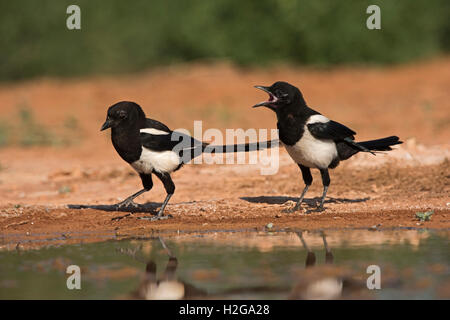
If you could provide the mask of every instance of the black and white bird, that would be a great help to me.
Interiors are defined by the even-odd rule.
[[[354,141],[355,132],[347,127],[324,116],[318,112],[308,107],[300,90],[289,83],[279,81],[269,87],[261,86],[254,86],[269,94],[269,99],[253,106],[257,107],[264,106],[275,112],[278,120],[277,125],[280,140],[293,160],[297,163],[301,170],[305,186],[300,198],[294,207],[287,211],[292,212],[299,209],[306,193],[313,180],[310,169],[315,168],[320,170],[323,184],[323,194],[317,211],[322,211],[325,199],[330,182],[329,169],[336,168],[341,160],[345,160],[359,152],[369,152],[375,155],[375,152],[392,150],[391,146],[402,143],[397,136],[391,136],[381,139],[359,142]]]
[[[197,140],[190,136],[170,129],[159,121],[147,118],[141,107],[133,102],[123,101],[115,104],[108,109],[106,121],[101,127],[101,131],[111,128],[111,137],[113,145],[120,157],[131,165],[139,175],[144,188],[130,196],[123,201],[117,204],[118,208],[127,207],[139,207],[133,200],[138,196],[153,188],[152,173],[161,180],[167,193],[166,197],[157,215],[150,220],[166,219],[170,216],[163,216],[164,210],[175,190],[175,185],[172,180],[170,174],[192,159],[204,153],[248,152],[271,147],[275,141],[267,141],[260,143],[252,143],[217,146],[212,146]]]

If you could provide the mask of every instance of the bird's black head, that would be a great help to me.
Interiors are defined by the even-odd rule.
[[[133,102],[123,101],[117,103],[113,105],[108,109],[106,121],[102,126],[100,130],[102,131],[110,128],[123,127],[127,127],[139,125],[143,122],[145,122],[145,114],[139,105]]]
[[[269,87],[261,86],[256,86],[254,87],[264,91],[269,94],[269,99],[265,101],[259,103],[253,106],[253,108],[263,106],[267,107],[276,112],[287,106],[300,104],[300,106],[306,105],[302,95],[299,89],[292,85],[286,82],[278,81],[273,84]]]

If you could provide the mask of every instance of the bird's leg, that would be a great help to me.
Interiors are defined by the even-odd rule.
[[[303,246],[307,252],[307,255],[305,263],[305,267],[311,267],[315,265],[316,259],[315,253],[309,248],[305,240],[304,240],[302,232],[297,232],[297,235],[300,239],[303,245]]]
[[[171,197],[174,194],[167,194],[167,195],[157,215],[151,218],[150,220],[153,221],[159,220],[163,220],[173,217],[170,215],[164,215],[164,210]]]
[[[115,206],[120,209],[120,208],[129,207],[137,208],[139,205],[133,201],[134,199],[143,193],[148,191],[150,191],[144,188],[130,196],[121,202],[117,203]]]
[[[171,280],[175,280],[175,274],[178,264],[177,258],[175,257],[165,243],[162,237],[159,237],[160,242],[162,246],[165,250],[168,256],[169,256],[169,260],[167,264],[166,268],[160,280],[171,281]]]
[[[169,258],[171,257],[175,257],[165,243],[165,242],[162,237],[158,237],[161,244],[164,249],[169,257]]]
[[[323,238],[324,247],[326,251],[325,258],[325,263],[328,264],[333,264],[334,258],[333,254],[332,254],[331,250],[328,246],[324,232],[321,232],[322,240]]]
[[[143,193],[148,191],[152,189],[153,184],[151,174],[140,174],[140,175],[144,188],[127,198],[123,201],[115,205],[116,209],[116,210],[120,210],[122,208],[138,208],[139,204],[135,203],[133,200],[137,197]],[[127,217],[131,216],[134,212],[129,212],[129,213],[125,215],[112,218],[111,220],[120,220]]]
[[[167,193],[167,195],[157,215],[153,217],[142,217],[139,219],[149,220],[153,221],[167,219],[173,217],[170,215],[164,215],[164,210],[171,197],[174,193],[175,189],[175,186],[169,174],[168,173],[164,173],[154,172],[157,177],[162,181],[165,189]]]
[[[146,264],[146,268],[145,279],[146,280],[152,283],[155,282],[156,284],[157,280],[156,276],[157,274],[157,267],[154,261],[150,261]]]
[[[148,190],[144,188],[143,189],[130,196],[123,201],[114,205],[115,209],[119,210],[123,208],[138,208],[139,206],[138,204],[133,201],[136,197],[149,190]],[[134,213],[130,212],[126,214],[121,216],[117,216],[110,219],[113,221],[117,221],[130,216]]]
[[[298,201],[294,207],[289,209],[284,210],[284,212],[291,213],[296,211],[300,209],[301,204],[303,201],[305,195],[311,184],[313,179],[311,173],[310,168],[304,166],[299,164],[299,166],[301,170],[303,179],[305,183],[305,188],[304,188],[300,197]]]
[[[323,188],[323,193],[320,204],[318,208],[318,211],[323,211],[324,209],[323,207],[325,199],[330,183],[330,178],[329,174],[328,169],[320,169],[320,171],[322,178],[323,185],[324,189]]]
[[[153,185],[152,177],[151,174],[140,174],[140,177],[144,188],[136,193],[127,198],[123,201],[115,205],[119,208],[128,207],[137,208],[139,205],[134,202],[133,200],[137,197],[143,193],[148,191],[152,189]]]
[[[169,261],[167,263],[166,268],[162,276],[161,275],[161,280],[170,281],[176,280],[176,276],[175,275],[178,265],[178,261],[176,257],[172,256],[170,258],[169,256]]]
[[[300,197],[300,198],[293,208],[291,208],[284,210],[284,212],[289,213],[295,212],[295,211],[299,210],[302,202],[306,193],[309,188],[309,185],[305,185],[305,186]]]

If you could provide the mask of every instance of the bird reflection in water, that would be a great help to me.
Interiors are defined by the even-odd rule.
[[[331,276],[320,276],[311,278],[307,277],[302,278],[293,289],[289,297],[291,299],[336,299],[341,297],[343,289],[343,279]],[[306,264],[306,268],[311,268],[316,266],[316,255],[308,246],[303,236],[302,232],[298,232],[297,234],[307,252]],[[325,264],[332,265],[334,261],[334,257],[327,243],[325,233],[321,233],[325,250]]]
[[[160,236],[159,240],[169,259],[163,273],[158,278],[156,265],[154,261],[147,261],[145,273],[137,288],[128,298],[135,299],[158,300],[205,299],[238,299],[247,298],[254,299],[258,297],[274,295],[279,298],[296,299],[335,299],[364,297],[363,291],[368,292],[364,280],[350,277],[347,271],[344,275],[333,267],[334,257],[328,245],[325,234],[321,233],[325,254],[325,266],[316,266],[316,255],[310,248],[304,238],[302,232],[296,232],[306,252],[305,270],[293,279],[294,286],[275,286],[268,284],[257,286],[228,289],[212,294],[177,277],[178,260],[172,253]],[[134,252],[131,256],[140,261],[145,262],[137,258]]]
[[[199,299],[207,295],[207,292],[192,285],[186,282],[179,280],[176,275],[176,271],[178,266],[178,261],[177,259],[166,245],[163,239],[159,237],[160,242],[169,258],[165,269],[163,273],[159,278],[157,275],[157,268],[154,261],[148,261],[146,264],[146,268],[144,276],[139,285],[137,290],[131,294],[131,299],[158,300],[170,300],[193,299]]]

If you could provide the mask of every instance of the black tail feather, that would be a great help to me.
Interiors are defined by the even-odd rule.
[[[391,146],[401,144],[404,142],[400,141],[399,142],[399,137],[395,136],[390,136],[385,138],[367,141],[360,142],[356,143],[371,151],[388,151],[392,150]]]
[[[275,140],[252,143],[241,144],[227,145],[211,145],[207,143],[202,143],[196,140],[192,140],[192,144],[187,146],[177,151],[182,159],[182,163],[187,163],[193,159],[199,156],[203,153],[217,154],[255,151],[272,148],[279,145],[279,140]]]
[[[375,155],[377,153],[381,151],[388,151],[392,150],[391,146],[403,143],[397,136],[391,136],[385,138],[367,141],[357,142],[346,140],[336,143],[337,148],[340,161],[341,160],[346,160],[354,155],[359,152],[369,152]]]
[[[228,153],[243,152],[256,151],[271,148],[279,145],[279,140],[270,140],[272,141],[267,141],[252,143],[241,144],[227,145],[213,145],[203,144],[203,153]]]

